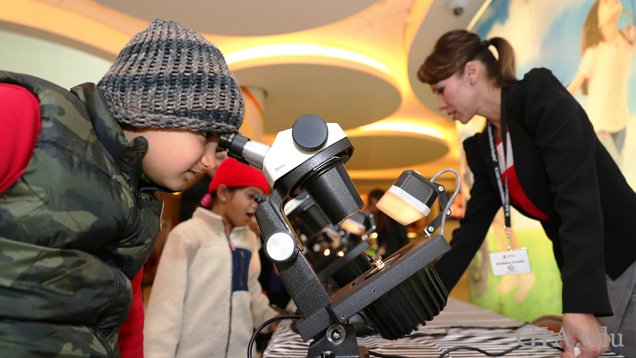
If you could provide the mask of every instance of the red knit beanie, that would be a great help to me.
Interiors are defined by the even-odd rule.
[[[266,194],[268,191],[269,185],[263,173],[247,165],[240,163],[236,160],[231,158],[227,158],[220,164],[215,173],[209,187],[209,192],[211,193],[217,189],[222,183],[228,187],[256,187],[262,189]]]
[[[262,189],[266,194],[268,191],[269,185],[263,173],[247,165],[240,163],[236,160],[231,158],[226,158],[217,169],[209,186],[209,193],[205,195],[201,201],[201,205],[209,208],[212,204],[212,198],[210,194],[211,193],[218,189],[219,185],[224,184],[229,188],[234,187],[256,187]]]

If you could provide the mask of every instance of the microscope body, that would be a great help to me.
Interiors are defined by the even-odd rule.
[[[353,153],[353,146],[342,129],[335,123],[326,124],[321,118],[313,115],[299,117],[291,130],[280,132],[271,147],[236,135],[222,135],[219,147],[228,150],[229,156],[263,171],[273,191],[265,202],[261,203],[256,212],[256,218],[260,228],[265,254],[276,266],[286,288],[304,318],[297,323],[296,327],[303,340],[315,339],[309,350],[309,358],[320,357],[325,351],[334,352],[333,357],[358,357],[362,355],[357,346],[355,334],[347,320],[391,291],[403,282],[410,287],[418,286],[415,291],[400,300],[418,301],[424,291],[433,292],[435,296],[428,302],[411,306],[408,315],[413,317],[408,326],[386,333],[390,339],[396,339],[410,332],[420,322],[431,319],[444,307],[448,294],[429,264],[449,249],[449,245],[441,235],[437,235],[428,241],[409,244],[392,256],[393,261],[368,272],[330,296],[302,253],[303,247],[284,211],[284,204],[305,191],[326,215],[333,225],[337,225],[361,209],[364,205],[344,166]],[[384,304],[391,307],[391,299],[386,299]],[[395,321],[403,319],[399,315]],[[381,310],[385,307],[376,306]]]

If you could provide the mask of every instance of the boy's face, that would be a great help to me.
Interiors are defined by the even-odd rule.
[[[203,133],[184,130],[144,128],[131,131],[123,130],[129,141],[138,136],[143,136],[148,140],[149,146],[143,160],[143,171],[153,182],[172,190],[179,191],[183,189],[188,181],[194,181],[196,176],[207,170],[216,166],[215,155],[220,136],[216,133],[205,135]]]

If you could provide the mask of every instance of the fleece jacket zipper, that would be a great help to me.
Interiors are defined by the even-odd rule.
[[[230,284],[229,289],[230,287],[229,308],[229,316],[228,331],[227,342],[225,352],[225,358],[229,357],[228,356],[231,336],[232,326],[232,317],[233,313],[232,309],[233,307],[232,303],[233,293],[233,282],[234,272],[233,255],[230,251],[230,264],[232,273],[230,276]],[[231,251],[234,251],[235,249],[230,237],[226,232],[225,226],[225,222],[223,222],[224,228],[224,233],[226,233],[226,237]]]

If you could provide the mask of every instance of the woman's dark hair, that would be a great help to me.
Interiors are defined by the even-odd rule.
[[[517,82],[514,50],[508,41],[503,38],[496,37],[484,42],[477,34],[464,30],[453,30],[446,33],[439,38],[432,53],[428,56],[416,75],[421,82],[433,85],[452,76],[456,73],[462,76],[466,62],[478,60],[484,65],[487,71],[487,77],[494,80],[497,85],[503,88],[511,86]],[[497,49],[499,60],[494,55],[489,49],[490,44]]]

